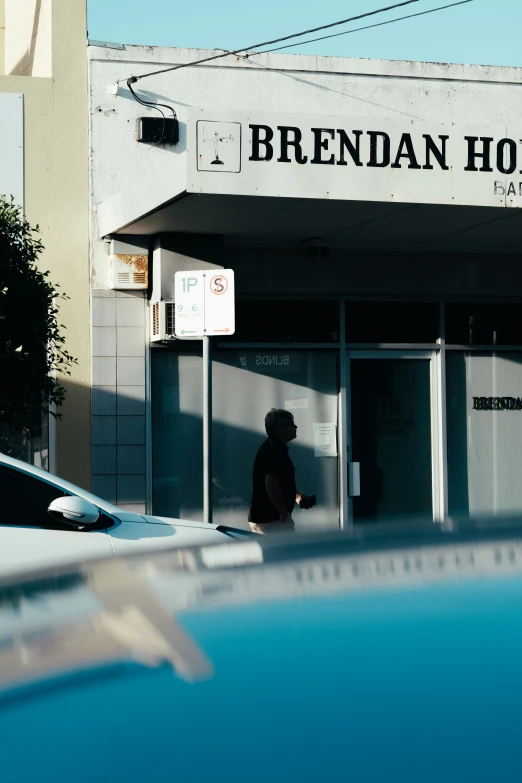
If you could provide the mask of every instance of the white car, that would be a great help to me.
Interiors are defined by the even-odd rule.
[[[211,544],[252,535],[248,532],[201,522],[143,515],[121,509],[49,473],[0,453],[0,577],[25,570],[95,558],[126,555],[164,547]]]

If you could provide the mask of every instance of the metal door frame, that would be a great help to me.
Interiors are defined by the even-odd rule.
[[[430,408],[431,432],[432,501],[433,521],[443,520],[445,516],[445,489],[443,480],[445,459],[442,433],[443,401],[441,357],[441,349],[429,350],[404,349],[396,350],[356,350],[348,348],[341,357],[341,399],[343,403],[339,422],[345,434],[341,452],[340,469],[341,521],[342,527],[353,526],[353,499],[349,496],[348,477],[348,465],[350,461],[352,446],[351,415],[351,359],[398,359],[411,360],[426,359],[430,361]]]

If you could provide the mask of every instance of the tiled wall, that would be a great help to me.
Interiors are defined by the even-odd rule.
[[[145,390],[146,323],[147,307],[144,292],[124,292],[101,289],[94,289],[92,296],[92,493],[129,510],[144,513],[146,500]]]

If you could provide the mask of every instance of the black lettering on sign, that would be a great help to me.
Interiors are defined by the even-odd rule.
[[[383,416],[400,415],[401,411],[401,403],[399,399],[391,399],[387,398],[382,400],[382,406],[381,408]]]
[[[254,161],[270,161],[273,157],[273,148],[271,142],[273,138],[273,131],[268,125],[260,125],[250,124],[249,126],[252,131],[252,153],[249,160]],[[261,155],[262,147],[265,155]],[[264,138],[261,137],[261,133],[264,133]]]
[[[492,172],[493,170],[490,165],[491,149],[491,143],[493,142],[493,138],[487,137],[480,137],[480,141],[482,142],[482,152],[478,151],[476,146],[479,139],[479,137],[473,136],[466,136],[464,137],[468,144],[468,163],[464,170],[467,171],[475,171]],[[479,170],[476,165],[477,159],[482,159],[482,165]]]
[[[501,196],[510,195],[522,197],[522,182],[510,181],[507,185],[507,191],[506,186],[502,181],[494,181],[494,196],[500,195]]]
[[[512,397],[474,397],[472,398],[473,402],[473,410],[484,411],[522,411],[522,400],[520,397],[516,398]]]
[[[370,167],[387,167],[390,163],[390,137],[385,132],[369,131],[366,133],[370,138],[370,157],[367,166]],[[381,139],[382,144],[379,146],[377,141]]]
[[[421,134],[423,141],[409,133],[402,134],[392,156],[390,135],[386,132],[374,130],[366,131],[369,141],[369,151],[367,159],[362,146],[363,131],[356,129],[313,127],[304,130],[297,126],[278,125],[279,162],[288,163],[347,166],[350,162],[359,167],[366,165],[371,168],[417,169],[432,170],[437,167],[444,172],[450,170],[448,163],[448,151],[450,136],[445,134],[433,136],[428,133]],[[517,171],[521,163],[518,144],[522,144],[522,139],[502,138],[498,141],[490,136],[463,136],[467,144],[467,160],[464,171],[493,173],[494,169],[504,175],[510,175]],[[251,123],[249,127],[252,133],[250,161],[270,161],[274,159],[274,129],[268,125]],[[493,182],[495,196],[522,196],[522,182],[497,180]]]
[[[277,160],[280,162],[290,163],[289,150],[291,146],[294,150],[295,160],[298,164],[306,164],[308,157],[303,155],[301,147],[301,141],[302,135],[299,128],[291,126],[278,126],[278,130],[280,131],[280,156]]]
[[[377,429],[377,435],[382,436],[401,436],[406,434],[405,428],[397,428],[381,427]]]
[[[423,136],[426,141],[426,154],[425,156],[426,162],[423,168],[426,169],[432,169],[434,168],[431,162],[431,154],[436,159],[442,170],[449,170],[449,167],[446,162],[446,143],[449,138],[449,135],[439,135],[438,137],[441,142],[441,149],[438,148],[435,142],[429,134],[423,134]]]
[[[311,161],[312,164],[334,165],[335,160],[333,152],[328,158],[323,158],[322,154],[322,150],[328,151],[329,138],[323,138],[323,134],[330,137],[330,140],[334,138],[335,131],[333,129],[325,128],[313,128],[311,129],[314,136],[314,156]]]
[[[353,130],[352,133],[355,137],[355,143],[353,143],[344,130],[338,128],[337,132],[339,136],[340,143],[339,158],[336,165],[347,165],[345,158],[345,150],[347,150],[356,166],[362,166],[363,164],[360,157],[360,138],[362,134],[362,130]]]
[[[409,133],[403,133],[402,136],[394,163],[391,166],[391,168],[401,168],[401,159],[405,158],[409,161],[408,166],[409,169],[420,169],[421,167],[417,161],[411,136]]]
[[[507,174],[511,174],[515,171],[517,164],[517,147],[515,141],[506,138],[499,141],[497,145],[497,169],[502,173]],[[503,162],[506,156],[507,162]]]

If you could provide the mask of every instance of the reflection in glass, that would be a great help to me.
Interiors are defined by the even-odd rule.
[[[351,343],[435,343],[439,337],[439,305],[435,303],[380,302],[346,302],[346,342]]]
[[[446,305],[445,311],[446,331],[446,343],[452,345],[522,345],[522,321],[520,317],[521,308],[520,304],[508,304],[460,303]]]
[[[317,506],[305,512],[295,508],[294,517],[297,530],[339,528],[337,456],[316,457],[314,446],[314,423],[330,423],[337,426],[337,356],[329,352],[270,350],[215,351],[213,367],[213,498],[214,522],[248,529],[247,515],[252,493],[252,470],[257,450],[266,437],[263,418],[271,407],[290,410],[298,426],[297,439],[290,445],[290,455],[295,466],[298,490],[317,496]]]
[[[297,342],[339,342],[339,305],[338,301],[272,300],[244,300],[238,299],[236,303],[236,333],[231,339],[235,342],[284,342],[288,343]]]
[[[432,519],[432,477],[430,399],[430,360],[378,359],[351,359],[351,392],[352,460],[360,463],[360,496],[353,499],[354,522],[383,521],[398,518]]]
[[[183,347],[183,353],[176,353],[163,349],[156,349],[151,352],[152,388],[152,480],[153,514],[197,520],[203,519],[203,486],[202,471],[203,461],[202,440],[203,436],[202,419],[202,357],[196,350]]]

